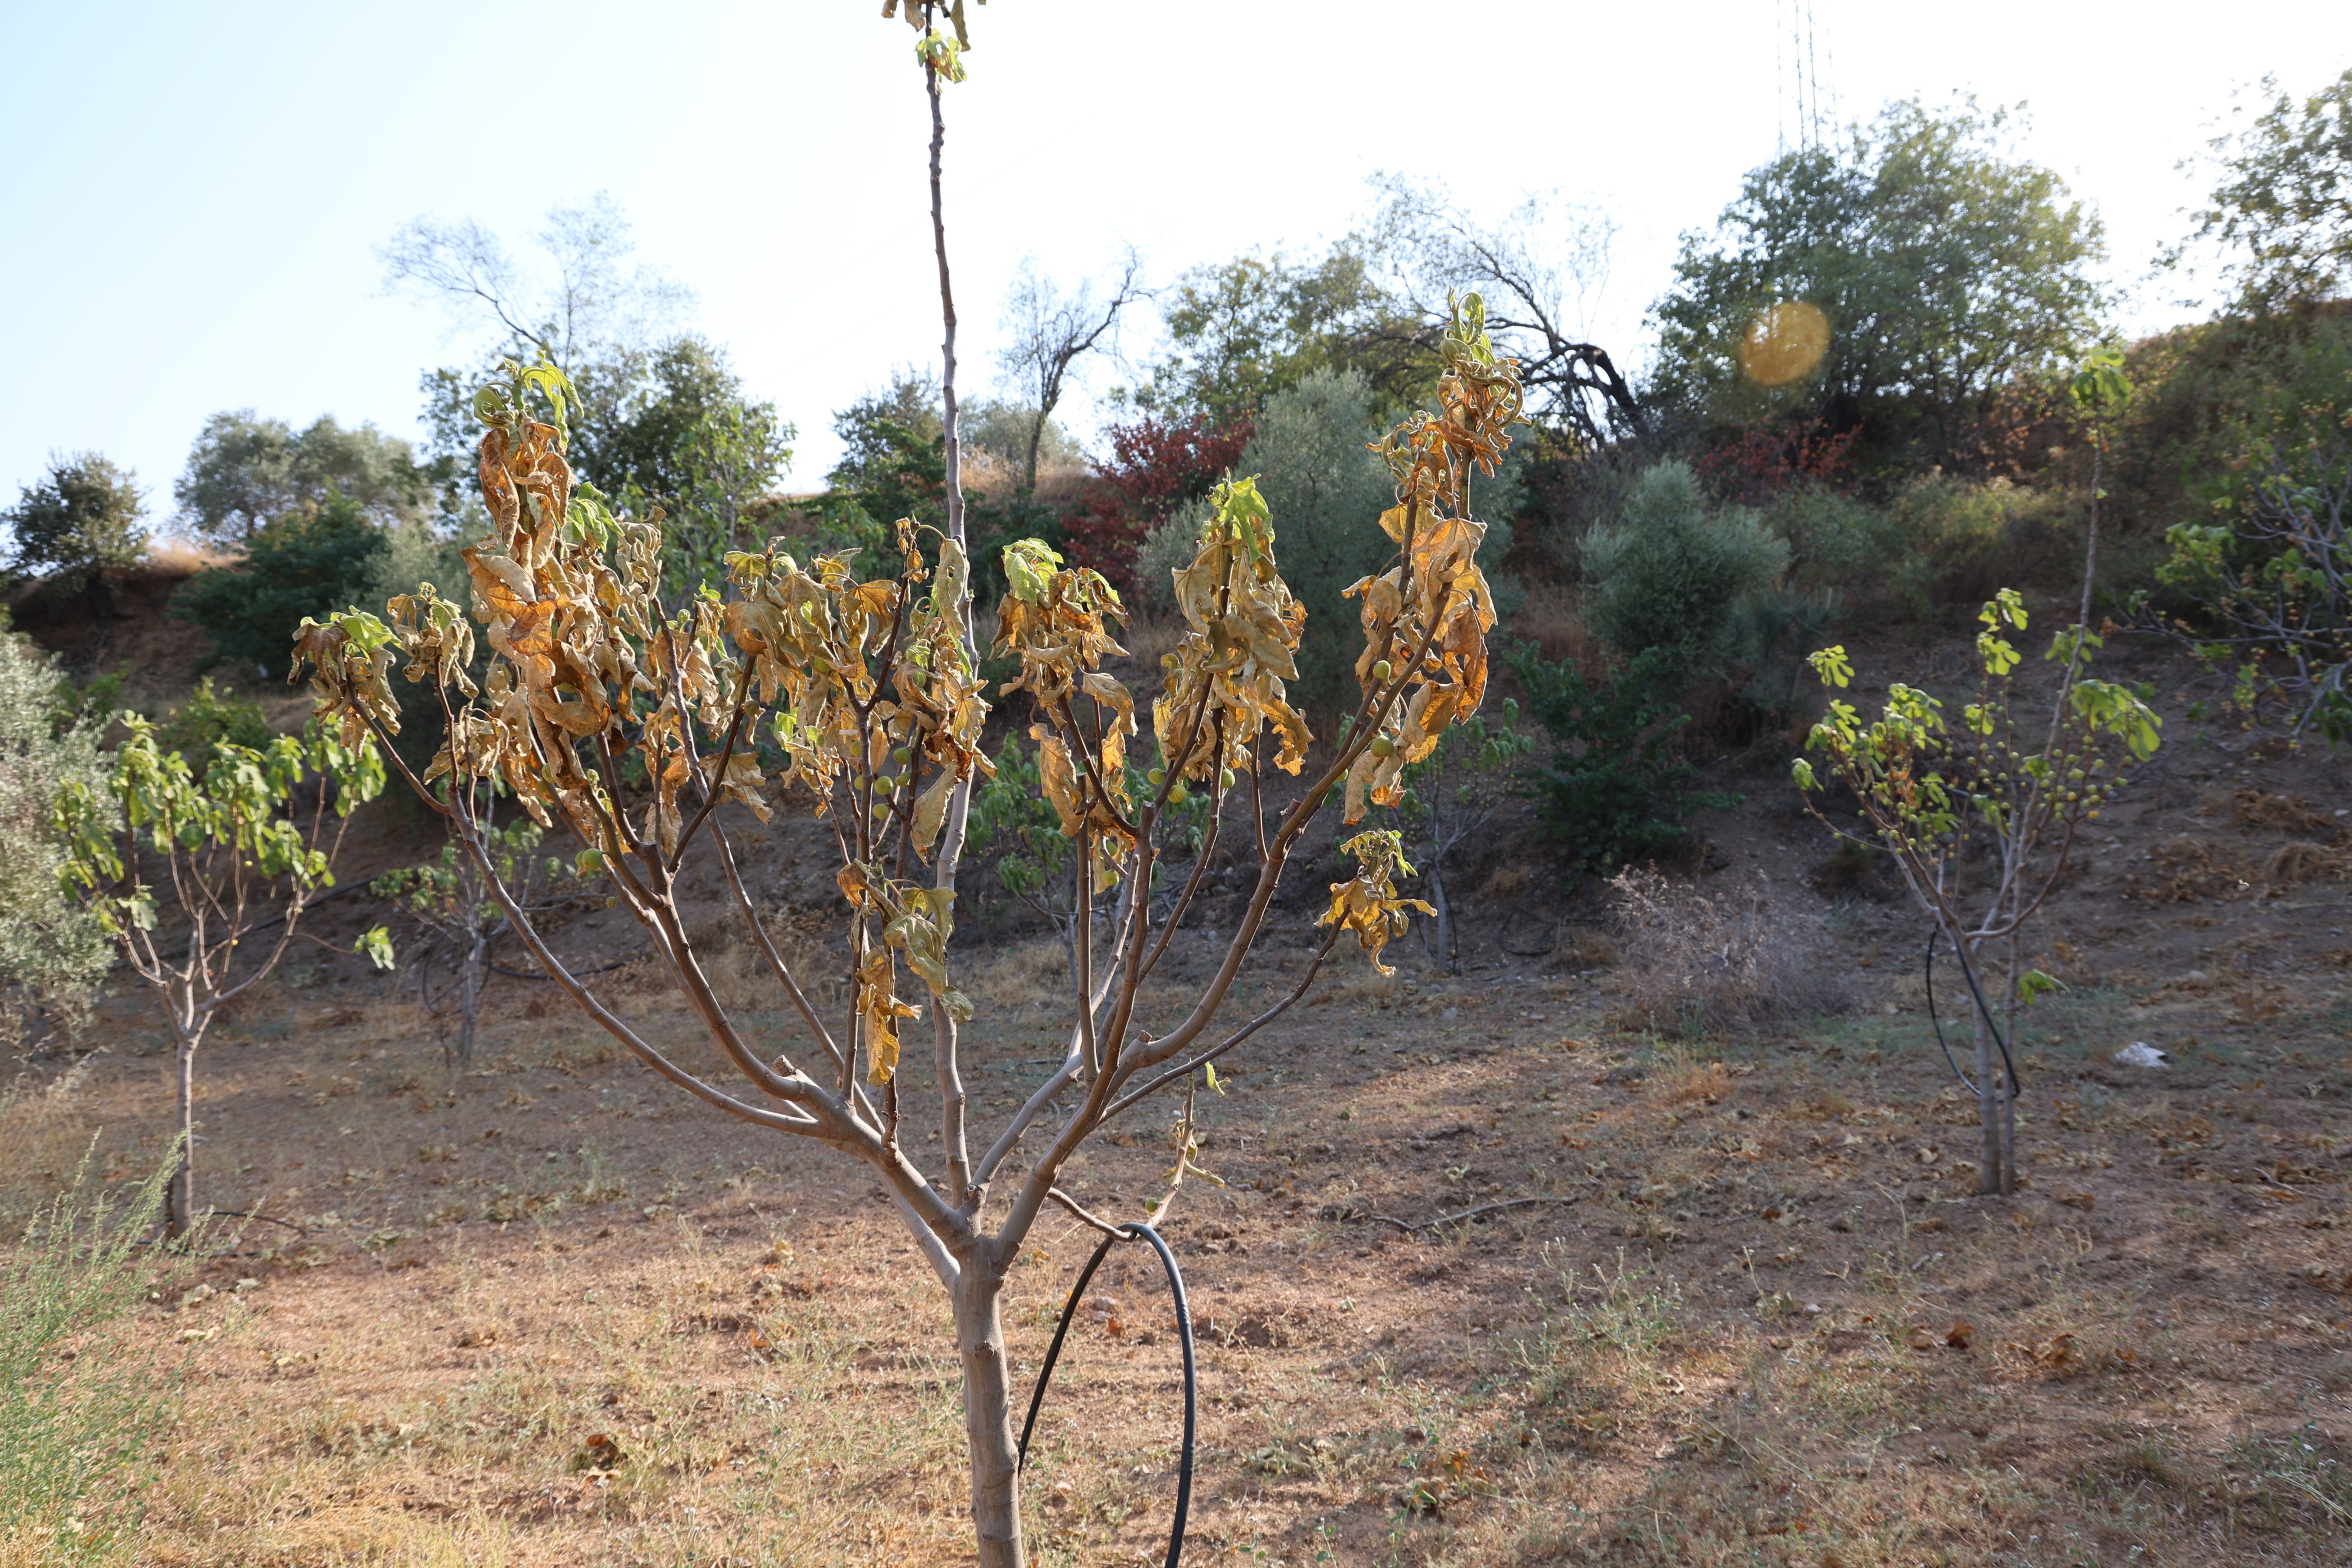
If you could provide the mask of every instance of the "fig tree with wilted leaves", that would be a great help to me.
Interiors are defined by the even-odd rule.
[[[961,1364],[979,1559],[994,1568],[1024,1561],[1000,1300],[1009,1267],[1048,1202],[1108,1229],[1055,1185],[1075,1152],[1115,1119],[1194,1078],[1298,1001],[1343,933],[1379,961],[1409,918],[1396,835],[1360,831],[1344,845],[1359,868],[1333,889],[1313,963],[1288,994],[1253,1018],[1225,1017],[1226,1003],[1265,925],[1285,868],[1318,812],[1339,791],[1348,823],[1402,798],[1401,773],[1480,706],[1494,606],[1475,557],[1486,530],[1471,517],[1472,475],[1494,472],[1521,405],[1517,366],[1495,354],[1476,297],[1462,300],[1444,338],[1439,396],[1376,445],[1395,479],[1395,505],[1374,520],[1394,548],[1388,568],[1349,591],[1360,604],[1360,704],[1335,749],[1307,774],[1313,736],[1286,695],[1306,620],[1277,570],[1277,523],[1248,478],[1221,485],[1190,563],[1172,574],[1186,635],[1164,664],[1145,740],[1135,694],[1107,671],[1124,610],[1108,584],[1034,540],[1010,545],[993,652],[1018,674],[989,694],[979,673],[957,469],[953,310],[939,213],[940,83],[961,78],[961,42],[930,30],[928,5],[913,17],[933,113],[933,213],[942,282],[949,495],[944,529],[898,523],[894,554],[869,572],[852,551],[798,560],[778,544],[727,556],[727,586],[663,613],[661,520],[622,517],[574,478],[564,455],[568,384],[553,368],[516,366],[478,395],[481,492],[494,531],[467,549],[469,605],[424,584],[377,616],[352,610],[298,634],[320,710],[352,741],[397,730],[393,671],[437,692],[449,738],[420,776],[384,747],[417,794],[439,810],[519,937],[574,1003],[654,1070],[713,1108],[779,1134],[813,1140],[871,1167],[950,1296]],[[1024,697],[1043,787],[1067,838],[1076,907],[1066,1055],[1001,1127],[970,1125],[963,1030],[976,1010],[951,965],[958,871],[971,789],[992,767],[981,744],[991,698]],[[567,970],[503,878],[476,784],[494,780],[600,874],[734,1072],[721,1084],[675,1063]],[[782,805],[809,812],[833,832],[844,904],[836,965],[849,1005],[827,1017],[783,958],[742,875],[732,833]],[[688,853],[709,856],[798,1026],[786,1037],[720,1001],[679,910],[679,879]],[[1173,1005],[1145,991],[1213,859],[1224,804],[1235,797],[1256,879],[1212,976]],[[1166,841],[1189,828],[1205,794],[1211,823],[1172,903],[1150,896]],[[1194,1145],[1187,1095],[1174,1119],[1171,1197]],[[1293,805],[1270,818],[1263,804],[1272,769],[1303,776]],[[903,1139],[910,1115],[938,1141],[920,1161]],[[482,686],[470,679],[478,624],[491,656]]]
[[[1288,859],[1328,797],[1341,791],[1348,822],[1401,798],[1400,773],[1479,706],[1494,610],[1474,557],[1485,530],[1469,516],[1472,472],[1493,470],[1520,403],[1515,366],[1494,356],[1474,297],[1448,331],[1439,407],[1402,423],[1379,447],[1396,479],[1396,505],[1375,521],[1396,548],[1386,572],[1360,583],[1362,695],[1345,739],[1272,825],[1258,808],[1271,769],[1301,774],[1313,737],[1285,695],[1305,621],[1278,573],[1276,522],[1246,478],[1220,486],[1192,562],[1173,576],[1187,630],[1150,709],[1153,765],[1136,787],[1126,760],[1140,733],[1135,697],[1109,673],[1121,604],[1106,581],[1033,540],[1010,546],[994,652],[1020,672],[996,694],[1025,696],[1045,789],[1070,840],[1077,905],[1069,1049],[1055,1073],[984,1142],[968,1123],[961,1030],[975,1010],[950,965],[961,808],[989,762],[980,744],[989,706],[965,631],[971,573],[958,539],[901,521],[897,557],[866,577],[848,552],[799,561],[778,547],[729,557],[729,590],[662,617],[659,522],[616,517],[565,463],[561,375],[520,367],[479,396],[481,490],[496,532],[467,550],[473,615],[428,585],[390,602],[388,621],[355,611],[304,626],[299,647],[320,706],[352,744],[396,731],[392,670],[436,689],[449,740],[420,777],[385,747],[419,795],[442,811],[517,933],[575,1003],[653,1069],[713,1107],[761,1127],[827,1144],[873,1168],[950,1295],[964,1374],[976,1522],[984,1563],[1023,1561],[1000,1298],[1007,1269],[1049,1201],[1100,1226],[1055,1184],[1074,1152],[1113,1120],[1231,1050],[1298,1000],[1343,932],[1378,960],[1408,919],[1395,835],[1365,831],[1347,841],[1358,873],[1334,889],[1314,962],[1294,989],[1255,1018],[1220,1018],[1265,924]],[[721,1087],[675,1063],[567,971],[504,879],[473,782],[495,780],[601,872],[740,1080]],[[775,795],[829,824],[839,850],[846,1014],[825,1017],[782,958],[742,877],[731,833],[740,812],[767,820]],[[1240,794],[1257,879],[1213,975],[1171,1016],[1150,1017],[1144,992],[1212,859],[1213,841],[1162,920],[1150,897],[1163,815],[1195,791],[1211,797],[1213,839],[1226,799]],[[787,1041],[721,1003],[679,912],[679,872],[700,837],[801,1028]],[[937,1128],[937,1163],[925,1170],[901,1139],[909,1112]],[[478,620],[492,656],[484,686],[468,679]],[[761,736],[783,760],[772,774],[756,758]]]

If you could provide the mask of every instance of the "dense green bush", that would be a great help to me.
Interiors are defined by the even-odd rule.
[[[42,479],[22,489],[17,505],[0,511],[0,517],[15,541],[10,569],[24,574],[57,573],[79,584],[106,568],[132,565],[144,551],[143,497],[132,474],[95,451],[71,454],[52,454]]]
[[[1895,545],[1895,531],[1885,511],[1860,499],[1817,484],[1789,489],[1763,510],[1764,525],[1788,544],[1790,580],[1806,586],[1844,589],[1882,574],[1890,550]]]
[[[1979,482],[1931,471],[1901,487],[1889,500],[1890,547],[1882,556],[1881,579],[1911,611],[1924,614],[1937,605],[1979,605],[2003,586],[2056,587],[2079,582],[2082,562],[2082,522],[2077,497],[2059,489],[2019,485],[2000,477]]]
[[[241,564],[200,572],[182,587],[173,600],[173,615],[203,626],[212,636],[216,653],[207,663],[226,663],[245,674],[281,675],[290,658],[294,631],[305,616],[320,618],[357,602],[377,581],[377,563],[387,548],[387,536],[355,500],[332,495],[325,502],[272,520],[253,532]]]
[[[1674,459],[1654,465],[1630,486],[1617,521],[1588,533],[1581,548],[1586,616],[1596,635],[1628,657],[1660,648],[1685,661],[1719,652],[1741,598],[1769,591],[1789,562],[1789,546],[1765,530],[1748,510],[1712,506],[1689,465]]]
[[[268,745],[276,737],[259,701],[216,689],[210,675],[199,678],[187,700],[166,715],[157,725],[157,742],[165,751],[177,752],[193,758],[209,758],[215,745],[225,743],[258,750]]]
[[[1170,616],[1175,613],[1172,574],[1190,563],[1200,547],[1200,530],[1212,514],[1206,501],[1181,502],[1169,518],[1148,532],[1137,553],[1134,575],[1136,595],[1140,608],[1152,615]]]
[[[1549,661],[1532,646],[1523,645],[1505,656],[1528,695],[1528,711],[1553,740],[1552,761],[1531,774],[1528,788],[1543,802],[1546,834],[1567,847],[1569,860],[1580,869],[1608,877],[1626,864],[1670,856],[1684,847],[1690,833],[1685,818],[1695,809],[1729,809],[1739,796],[1697,787],[1696,767],[1672,745],[1675,735],[1691,719],[1678,705],[1688,677],[1674,649],[1653,646],[1599,683],[1587,680],[1571,661]]]
[[[2223,704],[2239,720],[2294,737],[2314,729],[2333,744],[2352,739],[2352,430],[2336,405],[2304,407],[2266,435],[2247,434],[2252,449],[2227,478],[2213,521],[2176,523],[2168,532],[2158,580],[2173,603],[2158,608],[2144,590],[2135,602],[2136,620],[2179,643],[2221,682]]]

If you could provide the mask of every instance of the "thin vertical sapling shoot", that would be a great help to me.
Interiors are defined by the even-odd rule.
[[[1297,985],[1251,1019],[1220,1022],[1298,843],[1334,791],[1349,823],[1402,798],[1402,773],[1480,705],[1494,608],[1475,556],[1486,530],[1469,515],[1471,475],[1494,470],[1520,404],[1515,364],[1496,357],[1472,296],[1450,322],[1436,408],[1410,416],[1377,446],[1395,478],[1395,505],[1377,520],[1396,551],[1386,571],[1360,582],[1362,695],[1343,738],[1311,774],[1307,723],[1286,698],[1306,616],[1278,574],[1275,521],[1250,479],[1221,484],[1193,560],[1172,577],[1186,628],[1150,714],[1154,763],[1138,781],[1127,755],[1141,727],[1129,689],[1105,669],[1123,606],[1106,581],[1033,540],[1010,545],[994,651],[1019,670],[997,695],[1025,694],[1041,785],[1071,844],[1075,901],[1067,1052],[1054,1074],[982,1143],[969,1126],[961,1029],[977,1007],[950,970],[956,890],[942,881],[950,805],[992,767],[980,744],[988,707],[965,633],[970,566],[953,537],[901,521],[895,556],[866,578],[847,553],[797,560],[779,545],[728,557],[729,588],[662,616],[658,525],[615,516],[565,462],[561,374],[517,366],[478,396],[482,493],[495,532],[467,550],[473,616],[427,585],[390,602],[388,621],[355,610],[302,628],[320,709],[350,741],[397,728],[389,670],[433,686],[445,710],[447,742],[410,786],[441,812],[520,940],[571,998],[645,1063],[709,1105],[777,1133],[809,1138],[869,1165],[950,1296],[961,1360],[976,1530],[984,1563],[1023,1562],[1000,1296],[1009,1265],[1047,1203],[1100,1225],[1056,1184],[1073,1154],[1111,1120],[1235,1048],[1299,1000],[1342,933],[1379,960],[1406,921],[1396,835],[1368,831],[1349,840],[1359,871],[1334,888],[1319,948]],[[567,970],[504,878],[474,790],[436,784],[497,778],[535,819],[574,838],[742,1082],[726,1089],[675,1062]],[[778,787],[831,830],[844,899],[838,964],[850,1001],[841,1016],[823,1016],[777,948],[746,884],[730,833],[743,811],[765,820]],[[1248,803],[1242,851],[1255,869],[1242,913],[1211,975],[1195,989],[1146,991],[1214,850],[1204,844],[1170,903],[1146,895],[1185,799],[1206,795],[1212,835],[1230,796]],[[708,858],[800,1028],[789,1044],[719,998],[680,910],[679,879],[690,853]],[[901,1137],[909,1114],[935,1130],[937,1155],[926,1170]],[[1275,768],[1304,778],[1287,809],[1259,808]],[[910,1055],[905,1029],[930,1009],[930,1060]],[[468,677],[477,619],[492,656],[480,689]],[[783,760],[773,777],[757,761],[754,736],[771,737]]]

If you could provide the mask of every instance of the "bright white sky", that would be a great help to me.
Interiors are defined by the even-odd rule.
[[[196,428],[212,411],[247,406],[301,424],[322,413],[414,436],[420,369],[472,357],[437,307],[385,292],[375,248],[413,216],[479,219],[520,247],[549,206],[607,188],[635,222],[643,256],[699,294],[693,323],[730,348],[749,385],[801,426],[794,485],[815,485],[833,457],[829,414],[898,364],[936,361],[939,335],[922,163],[928,127],[908,32],[868,0],[502,6],[417,0],[396,5],[15,4],[0,16],[0,502],[37,475],[50,448],[98,448],[134,467],[162,516]],[[1663,5],[1267,0],[1002,0],[972,10],[971,80],[950,92],[949,216],[971,390],[985,390],[1003,287],[1025,252],[1066,279],[1098,268],[1132,242],[1157,278],[1255,247],[1307,255],[1366,215],[1372,171],[1444,178],[1469,205],[1496,212],[1538,189],[1607,207],[1622,229],[1592,331],[1638,362],[1642,313],[1664,286],[1677,232],[1709,223],[1790,117],[1782,59],[1792,0]],[[2339,0],[2241,0],[2226,8],[1994,0],[1957,7],[1811,0],[1817,79],[1848,117],[1910,93],[2031,105],[2026,152],[2059,170],[2107,221],[2116,280],[2137,288],[2123,323],[2135,331],[2183,318],[2172,284],[2137,287],[2198,188],[2175,169],[2266,70],[2307,91],[2352,63],[2352,26]]]

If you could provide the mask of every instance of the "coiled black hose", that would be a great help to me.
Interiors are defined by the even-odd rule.
[[[1184,1542],[1193,1470],[1196,1429],[1197,1385],[1194,1333],[1181,1271],[1165,1240],[1148,1225],[1133,1222],[1118,1226],[1115,1233],[1105,1236],[1076,1282],[1039,1373],[1019,1442],[1019,1463],[1025,1467],[1025,1456],[1046,1389],[1077,1306],[1092,1278],[1112,1247],[1124,1240],[1141,1239],[1150,1243],[1160,1259],[1173,1300],[1182,1358],[1184,1417],[1174,1517],[1165,1563],[1166,1568],[1178,1568]]]

